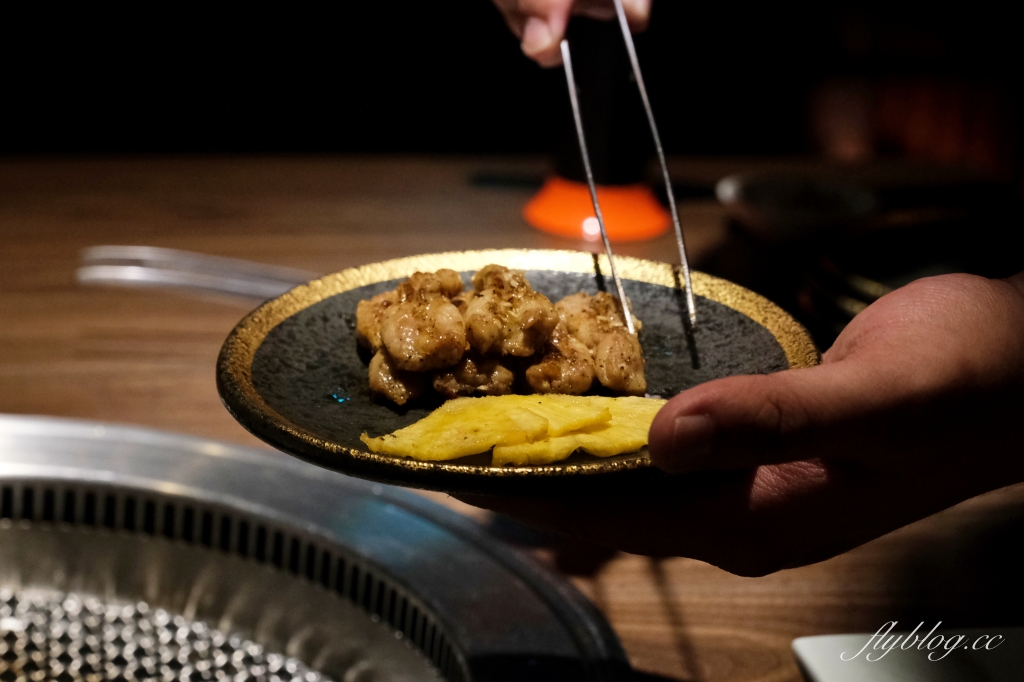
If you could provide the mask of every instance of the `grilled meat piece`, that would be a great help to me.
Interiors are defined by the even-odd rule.
[[[536,393],[552,393],[581,395],[591,387],[595,374],[595,367],[590,350],[581,342],[571,335],[563,322],[558,322],[539,362],[526,369],[526,381]]]
[[[619,327],[611,330],[603,336],[594,351],[594,363],[598,380],[605,386],[615,391],[631,395],[644,396],[647,386],[644,371],[644,358],[637,336],[629,333],[625,327]]]
[[[455,366],[435,373],[433,383],[434,389],[448,398],[478,394],[489,395],[502,395],[511,393],[515,377],[512,370],[504,365],[496,358],[484,358],[472,352],[463,357],[461,361]]]
[[[633,395],[643,395],[646,389],[643,354],[637,336],[629,334],[619,300],[605,291],[592,296],[583,292],[566,297],[557,303],[556,307],[569,332],[592,352],[596,375],[601,384],[613,390]],[[634,328],[639,332],[641,328],[641,322],[633,316]]]
[[[534,355],[547,341],[559,319],[554,307],[546,297],[533,290],[522,271],[509,269],[499,265],[487,265],[473,277],[475,294],[465,297],[465,317],[468,341],[471,348],[485,355],[509,355],[523,357]]]
[[[445,269],[434,273],[416,273],[396,288],[397,302],[384,307],[380,314],[379,335],[382,346],[386,348],[396,368],[405,371],[428,371],[453,365],[459,361],[466,348],[466,327],[461,314],[450,298],[462,293],[462,281],[457,272]]]
[[[425,375],[412,372],[405,372],[397,369],[386,350],[380,349],[371,359],[369,367],[369,384],[372,391],[383,395],[398,405],[402,405],[422,394],[427,384]]]

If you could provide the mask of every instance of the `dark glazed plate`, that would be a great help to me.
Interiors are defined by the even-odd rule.
[[[647,450],[603,459],[579,453],[555,465],[532,467],[491,467],[488,455],[443,462],[424,462],[367,452],[358,437],[365,432],[375,437],[410,424],[428,414],[439,403],[426,401],[399,408],[370,394],[367,379],[367,358],[355,341],[355,311],[358,301],[391,288],[416,271],[432,271],[446,267],[460,271],[466,284],[477,270],[491,262],[525,270],[531,284],[554,301],[579,290],[594,293],[606,286],[607,259],[587,253],[563,251],[491,250],[414,256],[345,270],[298,287],[266,303],[243,319],[226,339],[217,364],[218,390],[228,410],[245,428],[274,447],[321,466],[355,476],[393,484],[451,492],[498,494],[529,494],[562,491],[577,487],[641,484],[661,475],[651,466]],[[762,297],[732,283],[700,273],[692,274],[699,322],[690,342],[684,329],[685,305],[674,266],[620,256],[616,261],[634,312],[644,323],[639,337],[645,353],[649,394],[668,397],[699,383],[736,374],[765,373],[817,364],[820,357],[806,331],[785,312]]]

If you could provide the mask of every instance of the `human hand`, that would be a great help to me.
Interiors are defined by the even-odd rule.
[[[494,0],[513,33],[520,39],[523,52],[544,67],[556,66],[561,63],[560,42],[563,38],[570,15],[579,15],[606,20],[616,16],[612,0]],[[643,30],[647,24],[650,12],[650,0],[621,0],[629,25],[634,32]]]
[[[699,558],[738,574],[757,575],[822,560],[975,495],[1024,480],[1024,273],[1008,280],[992,280],[966,275],[949,275],[920,280],[881,298],[852,321],[817,367],[761,376],[738,376],[706,383],[677,395],[658,413],[650,432],[650,452],[656,466],[675,475],[642,493],[531,499],[473,498],[465,501],[511,515],[532,524],[565,532],[632,553]]]

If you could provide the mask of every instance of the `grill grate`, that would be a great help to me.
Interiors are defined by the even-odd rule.
[[[144,534],[220,551],[275,568],[333,591],[365,611],[374,622],[384,622],[394,630],[397,638],[407,640],[430,660],[444,678],[453,682],[464,682],[466,675],[464,664],[454,650],[444,630],[422,602],[354,555],[315,536],[272,525],[260,518],[235,509],[172,496],[99,485],[70,487],[54,481],[26,481],[0,487],[0,519],[21,522],[57,524]]]
[[[151,609],[146,602],[114,603],[87,596],[48,590],[0,590],[0,680],[7,682],[142,682],[332,682],[328,678],[308,668],[296,659],[264,650],[262,646],[238,635],[226,635],[200,621],[193,621],[160,609]]]

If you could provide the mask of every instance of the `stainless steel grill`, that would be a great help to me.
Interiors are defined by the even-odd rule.
[[[0,680],[188,680],[251,680],[255,682],[351,682],[433,680],[627,680],[631,672],[615,636],[592,606],[572,587],[490,537],[477,524],[407,491],[356,480],[257,450],[140,429],[53,419],[0,416],[0,578],[4,663]],[[171,635],[164,648],[149,649],[145,628],[159,626]],[[39,640],[44,617],[57,644]],[[106,624],[108,614],[124,623]]]
[[[228,635],[200,621],[193,621],[162,609],[151,609],[146,602],[124,603],[105,601],[95,597],[44,589],[8,590],[0,591],[0,679],[21,682],[87,682],[148,680],[202,682],[216,680],[220,682],[325,682],[329,681],[294,658],[266,650],[260,645],[237,634]]]

